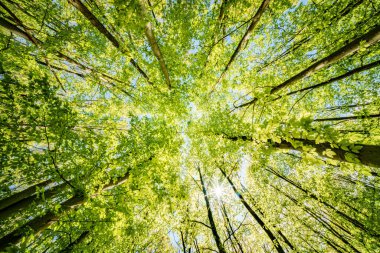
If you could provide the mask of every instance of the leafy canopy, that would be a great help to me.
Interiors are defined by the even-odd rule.
[[[379,74],[380,56],[380,2],[375,0],[221,0],[217,1],[95,0],[13,0],[0,3],[0,168],[0,219],[0,249],[21,252],[274,252],[375,252],[379,251],[380,211],[379,179],[380,157],[380,78]]]

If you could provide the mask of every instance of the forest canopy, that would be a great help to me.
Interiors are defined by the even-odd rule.
[[[0,252],[235,252],[300,252],[380,252],[380,0],[82,0],[0,0]]]

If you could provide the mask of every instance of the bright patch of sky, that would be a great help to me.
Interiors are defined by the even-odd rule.
[[[200,42],[200,41],[196,39],[193,38],[192,41],[192,48],[187,52],[190,54],[194,54],[198,52],[200,47],[199,48]]]
[[[240,180],[241,184],[244,185],[246,184],[247,170],[249,167],[251,163],[251,159],[249,155],[245,154],[247,155],[244,155],[242,160],[240,164],[240,169],[238,173]]]

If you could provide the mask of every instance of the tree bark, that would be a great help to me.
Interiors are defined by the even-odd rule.
[[[240,253],[244,253],[243,248],[238,239],[235,235],[235,231],[236,232],[233,227],[230,220],[226,209],[224,203],[222,203],[222,212],[225,217],[226,221],[227,221],[228,227],[230,231],[229,236],[231,236],[235,239],[236,243],[238,246]]]
[[[0,220],[4,220],[10,216],[21,211],[21,210],[26,208],[36,200],[38,199],[37,196],[35,189],[33,189],[34,191],[28,196],[23,196],[23,198],[18,201],[13,203],[13,204],[8,206],[1,211],[0,214]],[[67,186],[65,183],[55,186],[52,187],[44,192],[44,198],[48,199],[52,197],[58,193],[63,191]],[[41,187],[43,186],[38,186]]]
[[[218,249],[220,253],[226,253],[226,250],[225,250],[220,238],[220,237],[217,231],[216,226],[214,221],[212,212],[210,204],[208,197],[207,192],[203,179],[202,174],[199,167],[198,168],[199,176],[201,181],[203,196],[204,194],[204,199],[206,204],[208,217],[213,236],[216,243]]]
[[[264,169],[282,179],[295,187],[304,193],[309,197],[313,199],[327,207],[335,212],[340,216],[349,222],[356,227],[360,229],[365,232],[369,232],[363,224],[359,221],[355,219],[344,213],[325,201],[309,191],[305,189],[298,183],[288,178],[271,168]],[[375,233],[371,233],[375,236],[380,236]]]
[[[45,229],[57,221],[60,215],[48,210],[44,215],[40,217],[36,217],[19,228],[6,235],[0,239],[0,251],[5,250],[8,246],[17,244],[21,240],[24,235],[24,231],[30,228],[37,234]],[[83,204],[86,199],[84,195],[80,195],[78,196],[74,196],[67,200],[61,203],[61,211],[67,211],[75,207]],[[129,177],[130,173],[129,174],[129,170],[124,177],[119,178],[116,182],[105,185],[101,191],[109,190],[127,181]],[[98,195],[96,194],[90,197],[95,197]]]
[[[270,0],[263,0],[259,8],[255,14],[252,18],[252,21],[249,26],[233,53],[224,69],[219,78],[216,84],[217,85],[221,80],[237,56],[238,54],[242,49],[245,44],[246,44],[252,33],[252,32],[260,20],[261,17],[267,8],[269,4]]]
[[[314,119],[315,122],[334,121],[347,120],[354,120],[370,118],[379,118],[380,116],[380,114],[373,114],[371,115],[360,115],[354,116],[338,117],[326,118],[322,118]]]
[[[310,146],[314,148],[317,153],[321,156],[325,157],[327,156],[323,153],[328,149],[332,150],[335,154],[330,157],[326,157],[328,158],[343,162],[355,163],[356,162],[347,158],[348,153],[349,154],[357,156],[361,164],[374,167],[380,168],[380,146],[370,145],[366,145],[356,144],[363,147],[358,151],[360,153],[355,153],[351,151],[346,151],[340,148],[336,148],[332,147],[330,143],[317,143],[313,140],[299,139],[293,139],[299,141],[304,145]],[[282,140],[280,144],[274,144],[274,147],[289,149],[293,149],[303,151],[302,147],[298,147],[296,148],[289,142]]]
[[[116,48],[120,49],[120,45],[118,41],[96,17],[80,0],[68,0],[68,2],[72,5],[80,12],[81,12],[84,17],[89,20],[92,25],[111,42],[114,46]],[[151,84],[151,82],[148,77],[146,73],[141,68],[134,59],[131,59],[130,62],[136,69],[147,81],[147,82]]]
[[[158,61],[160,65],[161,70],[164,75],[166,83],[170,91],[171,87],[172,89],[168,70],[166,65],[162,54],[156,38],[154,34],[153,25],[151,22],[147,22],[145,26],[145,27],[144,31],[147,38],[150,46],[154,55]],[[141,0],[139,0],[139,4],[141,11],[143,17],[148,20],[148,11],[146,10],[144,2]]]
[[[380,65],[380,60],[371,63],[354,69],[346,73],[336,77],[334,77],[326,81],[304,88],[294,91],[290,92],[283,96],[279,96],[279,97],[273,100],[274,101],[279,99],[285,96],[293,95],[294,94],[305,91],[322,87],[334,82],[344,79],[350,76],[361,72],[367,70],[377,67]]]
[[[287,87],[299,80],[308,76],[338,61],[339,60],[356,52],[363,46],[362,42],[365,41],[364,46],[369,46],[376,43],[380,40],[380,25],[376,25],[374,28],[365,34],[349,43],[336,51],[330,55],[318,61],[289,79],[271,89],[270,94],[274,94]]]
[[[85,231],[81,233],[79,237],[78,237],[73,241],[66,246],[61,252],[72,252],[73,246],[74,248],[76,244],[77,245],[84,241],[87,237],[88,236],[90,231]]]
[[[219,169],[223,175],[228,181],[230,185],[241,202],[246,208],[252,216],[264,231],[272,242],[278,253],[285,253],[284,249],[283,249],[274,235],[271,231],[265,224],[264,222],[256,213],[245,200],[241,193],[239,192],[235,186],[232,181],[227,175],[224,170],[222,170],[219,166]]]
[[[145,27],[145,34],[147,38],[151,48],[156,58],[159,62],[161,70],[164,75],[166,83],[170,91],[171,87],[172,88],[168,70],[163,57],[160,49],[153,31],[153,26],[151,22],[148,22]]]
[[[38,39],[31,34],[29,34],[24,31],[0,16],[0,25],[6,29],[11,33],[15,34],[23,38],[37,46],[43,45],[43,42]],[[55,53],[58,57],[63,59],[66,61],[71,63],[81,69],[91,72],[96,73],[93,69],[62,53],[58,51]],[[131,59],[131,63],[139,72],[145,79],[149,79],[145,72],[143,71],[133,59]],[[57,66],[51,66],[54,68],[72,73],[84,78],[84,74],[64,69]],[[99,73],[102,77],[121,83],[123,82],[107,74]],[[49,65],[45,62],[36,60],[38,63],[47,66]],[[148,83],[152,84],[149,80]]]
[[[282,83],[274,87],[270,90],[270,94],[272,95],[302,79],[309,76],[322,69],[327,67],[336,62],[358,51],[361,47],[365,46],[367,47],[374,44],[380,40],[380,25],[376,25],[373,29],[368,32],[360,37],[355,39],[346,45],[342,47],[333,53],[318,61],[308,67],[297,74],[288,79]],[[236,108],[240,108],[248,106],[255,104],[258,100],[257,98],[253,98],[253,99],[244,103],[240,105],[236,106]],[[364,45],[363,45],[362,41],[365,41]]]
[[[271,186],[276,190],[284,195],[292,201],[295,205],[299,206],[304,210],[312,217],[317,221],[337,238],[350,247],[353,251],[357,253],[361,253],[360,251],[355,248],[352,244],[329,224],[328,223],[324,218],[322,218],[312,210],[308,207],[302,205],[299,201],[288,194],[282,191],[276,187],[272,185]]]
[[[32,196],[35,195],[36,191],[37,188],[41,188],[44,187],[49,184],[53,181],[49,179],[29,187],[19,192],[14,194],[7,198],[0,201],[0,211],[2,211],[12,205],[24,199]]]
[[[303,146],[307,145],[313,147],[318,155],[331,159],[343,162],[357,163],[346,156],[349,155],[355,155],[362,165],[370,166],[380,168],[380,156],[377,154],[380,154],[380,146],[372,145],[354,144],[363,147],[356,153],[351,151],[347,151],[339,148],[332,147],[330,143],[317,143],[313,140],[299,139],[295,138],[292,140],[301,142]],[[273,147],[281,149],[288,149],[297,150],[303,152],[303,147],[296,147],[290,142],[283,140],[279,143],[274,143],[269,140],[268,143],[272,143]],[[228,139],[234,141],[240,140],[247,141],[253,141],[253,138],[249,136],[224,136]],[[330,157],[327,156],[323,153],[328,149],[332,150],[335,154]]]

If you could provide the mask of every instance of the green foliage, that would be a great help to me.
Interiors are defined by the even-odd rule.
[[[379,1],[359,0],[315,1],[280,0],[270,1],[268,7],[261,8],[266,1],[256,0],[185,1],[57,0],[12,0],[0,5],[0,251],[23,252],[220,252],[379,252],[380,204],[380,132],[379,128],[380,94]],[[362,35],[368,38],[352,46]],[[169,75],[171,87],[165,75],[165,67]]]

